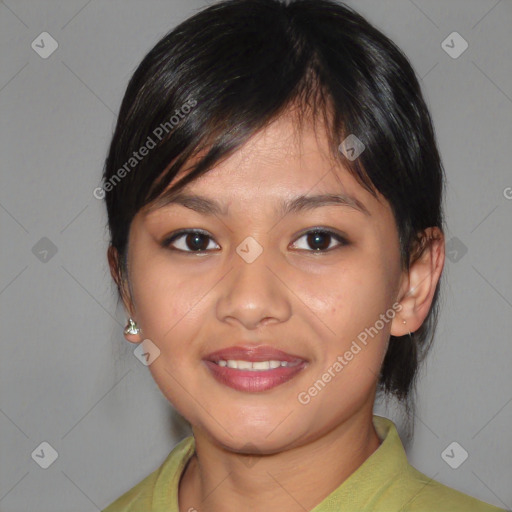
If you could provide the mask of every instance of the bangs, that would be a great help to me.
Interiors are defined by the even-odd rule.
[[[193,144],[188,144],[186,149],[164,169],[152,186],[144,200],[143,210],[157,208],[162,204],[166,204],[168,200],[187,185],[235,153],[251,138],[277,120],[282,116],[289,116],[293,122],[294,134],[299,143],[304,125],[313,126],[317,137],[326,137],[333,165],[342,163],[364,188],[376,196],[375,188],[357,161],[351,161],[345,158],[339,149],[340,142],[345,138],[345,126],[334,124],[332,101],[326,98],[323,90],[315,77],[316,82],[310,82],[314,76],[309,70],[286,99],[266,116],[261,118],[253,112],[248,112],[246,116],[238,116],[239,109],[234,111],[238,114],[232,118],[226,118],[222,111],[209,113],[213,119],[218,118],[218,123],[214,123],[212,129],[205,132],[198,127],[197,131],[192,130]],[[181,173],[180,179],[171,186],[170,185]]]

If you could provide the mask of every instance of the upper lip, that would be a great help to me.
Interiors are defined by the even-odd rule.
[[[298,360],[305,361],[304,358],[282,351],[268,345],[262,345],[258,346],[234,346],[213,352],[206,356],[205,359],[210,361],[217,362],[220,360],[243,360],[253,362],[259,362],[263,361],[274,360],[290,362],[294,362]]]

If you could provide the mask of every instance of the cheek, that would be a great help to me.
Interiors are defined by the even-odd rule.
[[[193,334],[193,326],[199,323],[197,318],[200,308],[200,300],[204,293],[204,282],[197,278],[181,271],[178,266],[172,264],[163,251],[154,255],[150,255],[142,253],[134,256],[131,269],[132,279],[131,279],[138,320],[145,336],[163,349],[175,339],[181,338],[180,348],[184,346],[183,334],[186,330],[190,331],[189,336]]]
[[[332,272],[327,278],[323,280],[321,286],[321,299],[312,302],[317,308],[317,312],[321,315],[336,334],[345,338],[355,336],[362,329],[371,325],[391,306],[390,301],[392,295],[389,277],[385,268],[376,261],[365,261],[361,258],[359,262],[355,262],[346,266],[338,272]],[[305,290],[306,295],[311,293]]]
[[[132,286],[136,307],[137,316],[145,338],[149,339],[160,349],[160,354],[148,367],[156,384],[167,399],[179,412],[190,420],[200,423],[194,404],[190,399],[190,394],[200,395],[190,380],[192,367],[187,366],[194,357],[194,339],[200,338],[199,333],[205,313],[200,299],[204,295],[205,281],[177,270],[175,265],[171,265],[168,259],[159,255],[150,257],[142,254],[132,260]]]
[[[331,330],[328,337],[322,339],[321,351],[324,355],[320,362],[325,373],[329,371],[337,376],[330,380],[327,392],[323,392],[327,405],[338,408],[342,402],[350,410],[350,403],[355,403],[363,398],[375,384],[387,348],[392,319],[395,313],[392,307],[397,265],[390,266],[389,262],[376,251],[369,251],[349,261],[338,271],[332,270],[327,279],[323,279],[321,286],[323,301],[317,302],[324,305],[315,312]],[[337,356],[343,357],[341,362]]]

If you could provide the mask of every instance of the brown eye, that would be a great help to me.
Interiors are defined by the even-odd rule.
[[[299,249],[306,250],[310,252],[326,252],[348,244],[345,238],[338,234],[328,230],[315,229],[304,233],[298,240],[305,238],[307,247],[299,247]],[[337,241],[338,245],[331,246],[333,239]]]
[[[171,249],[184,252],[196,253],[205,252],[211,250],[210,243],[214,240],[208,235],[202,231],[190,230],[185,230],[171,236],[171,237],[163,241],[162,245]]]

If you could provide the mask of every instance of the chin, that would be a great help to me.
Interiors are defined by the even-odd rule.
[[[301,434],[296,425],[293,426],[294,432],[293,436],[290,435],[290,425],[286,427],[284,425],[279,426],[279,422],[266,422],[259,425],[251,424],[250,419],[243,423],[238,422],[232,423],[225,421],[222,425],[222,427],[217,424],[213,425],[209,422],[209,428],[199,428],[202,433],[207,435],[214,443],[219,445],[226,450],[238,453],[257,454],[267,454],[278,453],[300,443]],[[196,433],[195,427],[193,432]]]

